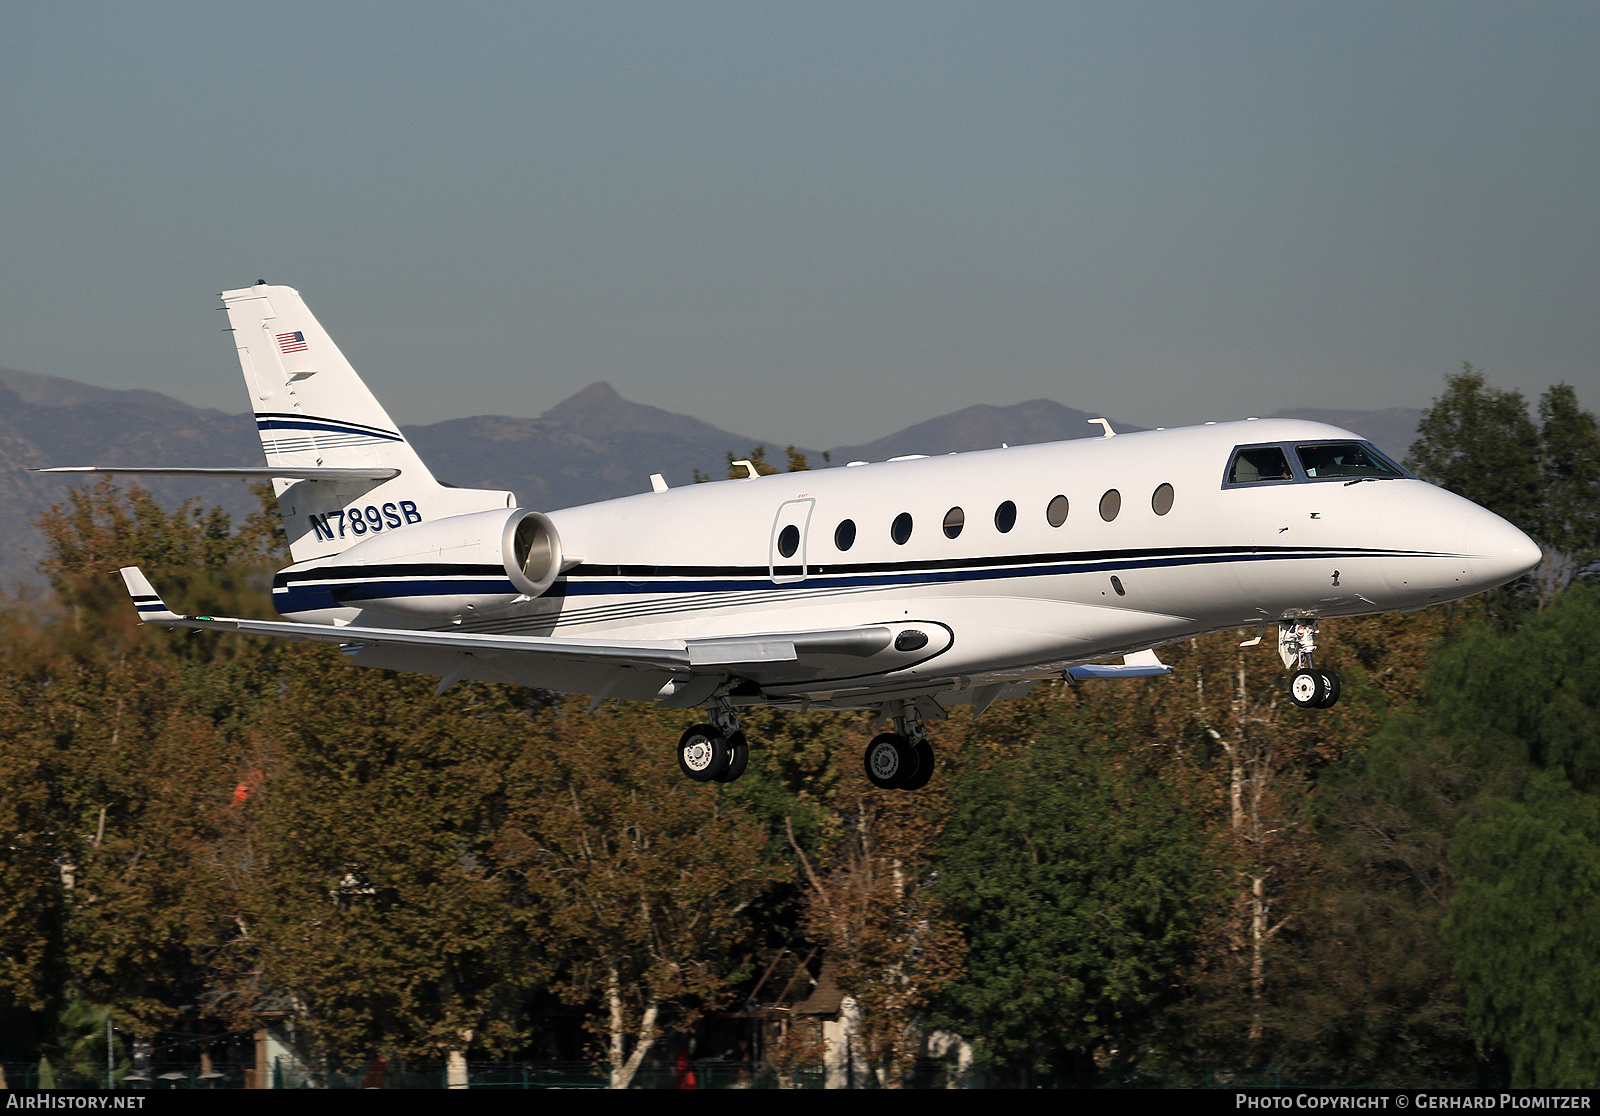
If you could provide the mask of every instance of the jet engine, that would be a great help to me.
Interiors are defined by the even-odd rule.
[[[388,530],[363,540],[322,564],[286,569],[279,582],[299,593],[320,590],[345,607],[369,608],[424,619],[448,619],[499,613],[548,591],[562,569],[562,547],[554,522],[539,512],[517,508],[464,514]]]

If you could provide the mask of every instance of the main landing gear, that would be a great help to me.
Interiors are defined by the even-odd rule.
[[[881,789],[915,790],[925,786],[932,777],[935,761],[934,751],[927,739],[920,719],[912,706],[906,705],[893,719],[895,731],[879,734],[868,745],[864,759],[867,778],[875,786]]]
[[[680,736],[677,751],[680,769],[685,776],[696,782],[734,782],[745,772],[749,757],[749,746],[744,733],[740,730],[737,717],[726,702],[722,702],[709,713],[713,722],[693,725]]]
[[[1314,667],[1313,656],[1316,645],[1317,620],[1286,620],[1279,624],[1279,653],[1286,667],[1295,669],[1290,681],[1290,696],[1295,704],[1303,708],[1328,708],[1336,703],[1340,695],[1341,687],[1338,674]]]

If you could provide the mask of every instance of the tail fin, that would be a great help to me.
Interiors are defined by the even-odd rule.
[[[440,485],[293,288],[264,284],[222,293],[268,466],[287,468],[399,469],[399,475],[385,480],[274,479],[274,486],[296,563],[335,554],[372,532],[447,516],[514,506],[514,494],[502,491],[461,489]]]

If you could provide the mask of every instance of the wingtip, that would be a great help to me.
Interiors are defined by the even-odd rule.
[[[171,611],[139,567],[131,566],[119,569],[136,609],[143,621],[178,619],[177,614]]]

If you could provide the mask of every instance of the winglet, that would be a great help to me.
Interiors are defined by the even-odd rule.
[[[166,604],[156,592],[148,579],[136,565],[119,569],[122,577],[142,620],[159,622],[179,619],[178,615],[170,610]]]

